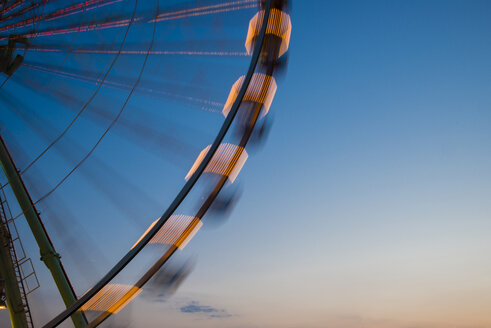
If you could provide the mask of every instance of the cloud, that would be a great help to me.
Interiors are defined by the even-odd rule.
[[[188,313],[192,314],[199,313],[205,314],[210,318],[225,318],[233,316],[229,314],[226,310],[222,309],[218,309],[210,306],[204,305],[200,305],[199,302],[195,301],[191,301],[189,304],[181,307],[180,310],[183,313]]]
[[[151,302],[156,303],[168,303],[168,299],[162,298],[155,298],[151,300]]]

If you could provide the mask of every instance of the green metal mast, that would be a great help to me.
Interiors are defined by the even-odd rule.
[[[69,307],[77,299],[73,288],[64,269],[60,260],[61,256],[56,252],[32,200],[10,155],[3,139],[0,134],[0,162],[12,190],[21,208],[40,250],[41,255],[41,259],[49,269],[61,296],[66,306]],[[76,328],[82,328],[86,326],[87,322],[82,312],[79,311],[73,314],[71,318]]]
[[[1,241],[0,250],[0,278],[4,279],[5,294],[7,302],[7,306],[11,321],[12,327],[19,328],[28,328],[27,318],[24,311],[24,307],[22,298],[15,273],[14,268],[9,251],[9,247],[10,240],[7,229],[0,222],[0,243]]]

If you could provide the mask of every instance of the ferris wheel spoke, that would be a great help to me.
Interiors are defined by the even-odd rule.
[[[22,21],[13,23],[0,27],[0,32],[7,31],[11,31],[23,28],[33,23],[38,21],[49,22],[62,18],[69,16],[78,14],[99,8],[120,2],[125,0],[89,0],[84,2],[72,5],[61,9],[57,9],[54,11],[40,16],[36,16],[22,20]]]
[[[122,55],[147,55],[147,50],[123,50],[120,52],[117,50],[97,49],[83,48],[67,50],[63,48],[49,47],[42,46],[34,47],[30,46],[29,50],[32,52],[48,52],[52,53],[55,52],[63,53],[69,51],[74,54],[87,54],[85,55],[104,54],[113,55],[118,53]],[[149,55],[158,56],[214,56],[237,57],[244,57],[249,56],[247,52],[239,51],[206,51],[174,50],[153,50],[149,52]]]
[[[79,26],[70,25],[62,27],[50,28],[38,31],[26,32],[19,34],[27,38],[38,37],[43,37],[70,34],[78,31],[86,32],[110,29],[128,26],[132,21],[140,24],[149,23],[162,22],[206,15],[212,15],[241,10],[250,9],[257,6],[255,0],[244,0],[215,5],[192,8],[193,9],[179,10],[166,12],[155,15],[155,12],[148,12],[133,19],[126,18],[121,16],[96,20]],[[7,36],[0,36],[0,41],[7,39]],[[81,11],[84,9],[78,9]]]
[[[10,12],[14,10],[20,6],[26,1],[24,0],[16,0],[18,1],[13,1],[12,4],[9,5],[4,8],[2,6],[2,16],[9,13]],[[2,19],[4,19],[3,17]]]
[[[82,108],[68,125],[52,143],[46,147],[46,149],[41,152],[33,161],[33,162],[24,169],[24,173],[51,148],[55,144],[64,136],[75,122],[80,116],[97,94],[108,75],[115,63],[119,55],[118,53],[114,58],[106,72],[97,87],[97,88]],[[126,31],[125,35],[119,49],[121,51],[129,31],[130,25],[128,25]],[[135,0],[135,5],[134,7],[132,21],[135,15],[137,7],[138,1],[139,0]],[[65,178],[60,184],[67,179]]]
[[[65,55],[63,59],[59,65],[56,69],[58,73],[63,67],[72,53],[71,50],[73,49],[73,45],[79,34],[80,30],[80,28],[70,41],[70,44],[69,44]],[[116,33],[116,35],[113,39],[109,44],[110,48],[108,49],[113,49],[115,48],[116,40],[118,39],[118,35]],[[45,92],[53,80],[54,76],[52,76],[48,83],[47,83],[43,89]],[[83,19],[83,18],[86,13],[84,10],[81,16],[79,26],[81,26]],[[126,40],[126,36],[123,40],[123,44]],[[102,77],[102,73],[98,77]],[[122,48],[120,47],[120,52]],[[117,53],[114,54],[117,55]]]
[[[164,13],[158,15],[155,21],[159,22],[178,19],[188,18],[206,15],[223,13],[240,10],[249,9],[256,7],[256,0],[244,0],[242,1],[238,1],[230,2],[222,4],[206,6],[196,8],[177,11]],[[153,20],[148,21],[153,23]]]
[[[48,197],[62,185],[93,153],[94,151],[115,124],[120,117],[122,113],[128,102],[128,101],[140,80],[142,74],[145,67],[146,62],[148,58],[148,54],[142,66],[137,80],[133,86],[126,99],[125,102],[118,113],[96,142],[85,155],[81,160],[77,162],[75,166],[52,188],[35,202],[34,204],[38,203]],[[55,144],[51,143],[46,149],[48,149]],[[149,50],[151,49],[153,42],[153,37],[152,40]],[[153,35],[155,35],[155,23],[154,25]],[[136,6],[137,1],[135,1],[135,10]],[[25,168],[24,172],[27,170]]]
[[[165,88],[153,87],[147,81],[145,86],[140,85],[135,88],[135,92],[165,100],[188,105],[191,107],[209,112],[220,113],[224,104],[219,102],[201,98],[189,96],[186,95],[194,92],[193,88],[189,86],[184,86],[180,84],[175,84],[169,83],[165,84]],[[100,85],[100,79],[95,72],[87,72],[79,74],[83,72],[72,72],[64,70],[57,70],[53,68],[39,65],[34,65],[28,62],[22,66],[39,72],[53,75],[60,78],[64,78],[87,83],[93,85]],[[130,82],[125,82],[130,79],[119,77],[116,79],[106,79],[103,86],[110,88],[127,92],[131,90],[133,86]],[[28,84],[33,82],[25,80]]]
[[[124,190],[131,193],[132,199],[137,200],[141,204],[146,204],[151,207],[158,208],[158,202],[141,188],[134,184],[118,173],[109,165],[94,157],[91,162],[91,165],[80,166],[78,171],[84,176],[86,181],[90,183],[108,199],[112,205],[120,211],[123,217],[127,218],[131,223],[141,228],[142,221],[137,221],[139,210],[127,205],[131,203],[127,199],[123,199],[120,193],[114,192],[118,190]],[[52,133],[56,128],[50,123],[38,115],[24,103],[14,96],[10,94],[2,93],[0,98],[6,105],[13,112],[29,126],[40,138],[46,142],[50,142]],[[84,148],[72,139],[67,137],[64,143],[58,144],[56,150],[69,164],[76,165],[78,161],[78,157],[85,152]],[[46,193],[32,184],[33,191],[42,197]],[[51,184],[45,180],[38,184],[47,186]],[[35,177],[41,176],[39,172],[36,172]],[[120,187],[114,188],[116,182]],[[103,172],[102,176],[96,172]],[[35,201],[36,205],[40,201]]]
[[[4,10],[2,10],[2,15],[1,20],[4,21],[12,20],[14,18],[20,17],[25,14],[35,10],[44,4],[48,2],[48,0],[43,0],[38,2],[30,1],[19,1],[16,5],[12,5],[12,7],[11,8],[7,8]],[[28,6],[24,8],[22,8],[23,3],[24,4],[28,4]],[[7,13],[11,13],[7,16],[3,16],[7,14]],[[13,11],[16,10],[18,11]]]
[[[183,160],[190,161],[198,149],[190,144],[177,138],[173,135],[165,133],[164,129],[156,129],[144,123],[141,123],[121,117],[118,121],[119,128],[115,132],[130,141],[147,150],[152,154],[157,154],[160,158],[179,166],[183,164]],[[104,107],[92,106],[85,117],[85,118],[99,126],[104,127],[113,120],[113,113]],[[64,93],[57,89],[53,90],[49,90],[52,99],[57,99],[63,107],[72,112],[76,112],[75,108],[82,105],[83,101],[75,98],[74,96],[68,93]],[[39,117],[33,120],[31,128],[35,130],[37,125],[41,123],[41,126],[48,127],[47,131],[56,131],[55,127],[49,127],[50,124]],[[31,78],[30,80],[25,79],[22,83],[26,85],[30,85],[33,90],[41,87],[41,83],[36,81]],[[31,110],[33,117],[37,116],[36,111]],[[44,140],[51,142],[51,136]],[[150,116],[147,120],[153,120]],[[109,104],[112,101],[108,100]]]

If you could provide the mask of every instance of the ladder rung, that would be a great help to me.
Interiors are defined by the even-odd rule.
[[[35,271],[31,261],[32,272],[25,277],[23,277],[24,271],[23,265],[31,259],[26,256],[15,222],[15,221],[12,215],[8,216],[4,206],[7,202],[2,189],[3,197],[0,198],[0,226],[7,234],[9,255],[13,265],[12,266],[13,272],[15,276],[20,293],[22,306],[27,320],[27,327],[33,327],[32,318],[28,302],[27,295],[40,287]],[[36,287],[26,292],[26,287],[29,288],[27,279],[33,280],[30,276],[34,276],[35,282],[31,282]],[[23,257],[19,259],[17,253],[17,246],[19,246],[22,251]],[[15,231],[15,238],[13,238],[11,231]]]
[[[18,262],[19,266],[21,266],[25,263],[28,262],[29,258],[21,262],[20,261]]]
[[[30,290],[26,293],[26,296],[33,292],[39,288],[40,288],[40,285],[39,285],[34,288]]]
[[[35,272],[33,272],[28,275],[24,277],[23,276],[23,280],[24,280],[31,276],[35,274]]]

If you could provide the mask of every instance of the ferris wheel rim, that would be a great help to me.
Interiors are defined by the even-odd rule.
[[[107,285],[131,262],[159,231],[184,200],[200,177],[218,149],[229,129],[236,115],[255,72],[263,45],[270,16],[269,16],[272,5],[272,0],[265,0],[264,17],[256,43],[252,55],[248,70],[243,83],[237,96],[216,137],[209,150],[195,171],[187,181],[164,213],[160,217],[156,223],[131,250],[127,252],[115,266],[98,282],[74,303],[43,326],[43,328],[52,328],[57,326],[78,310]]]

